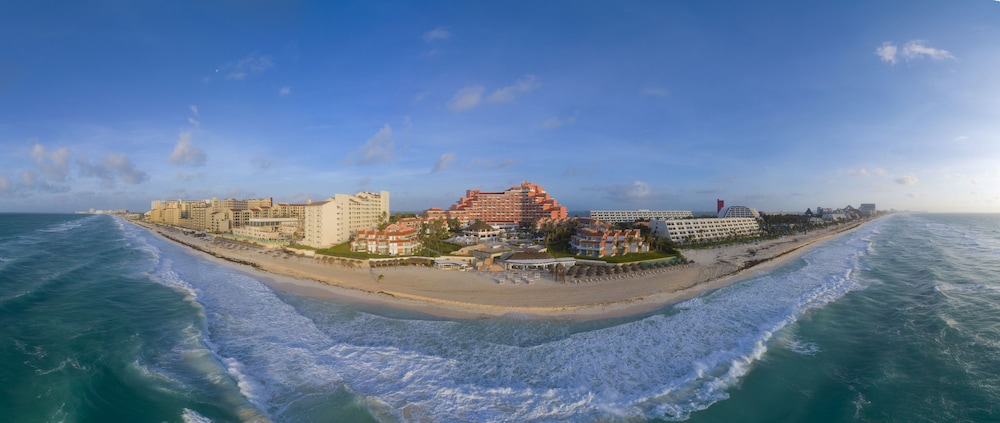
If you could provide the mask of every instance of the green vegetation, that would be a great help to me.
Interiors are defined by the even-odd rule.
[[[361,252],[354,252],[350,251],[350,242],[340,244],[324,249],[315,249],[316,253],[319,254],[331,256],[358,259],[381,258],[390,258],[391,256],[386,255],[372,254]]]
[[[421,251],[418,255],[429,257],[435,257],[450,254],[462,248],[462,246],[457,244],[446,242],[445,240],[453,237],[447,222],[436,220],[429,223],[422,223],[419,237],[422,247]],[[457,220],[453,223],[457,224]]]
[[[574,255],[564,246],[556,244],[550,244],[546,251],[555,258],[572,257],[578,259],[585,260],[602,261],[615,264],[653,260],[679,257],[678,253],[667,253],[656,251],[652,251],[644,253],[631,253],[619,256],[595,257],[591,257]]]
[[[398,212],[392,214],[389,218],[389,223],[395,223],[401,219],[406,218],[413,218],[419,216],[415,213],[405,212]]]
[[[437,241],[433,241],[429,244],[423,244],[423,247],[418,255],[428,257],[436,257],[444,255],[449,255],[463,247],[460,245],[439,240],[438,240]]]

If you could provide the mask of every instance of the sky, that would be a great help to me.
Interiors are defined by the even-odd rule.
[[[150,200],[271,197],[277,202],[319,201],[338,193],[390,191],[392,212],[451,206],[470,189],[498,191],[528,180],[539,185],[570,210],[613,209],[714,210],[716,199],[769,212],[876,203],[879,209],[1000,213],[1000,2],[992,0],[906,1],[476,1],[174,1],[166,2],[6,0],[0,4],[0,191],[0,212],[65,212],[93,209],[149,210]]]

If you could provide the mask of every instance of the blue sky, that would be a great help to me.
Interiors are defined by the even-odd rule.
[[[361,191],[391,191],[392,211],[451,206],[468,189],[500,190],[525,180],[537,183],[570,209],[654,209],[713,210],[716,198],[765,210],[796,210],[873,202],[884,208],[1000,213],[1000,2],[990,0],[803,2],[799,1],[515,2],[334,2],[250,1],[170,2],[12,0],[0,8],[0,212],[128,208],[146,211],[151,199],[269,198],[294,203]]]

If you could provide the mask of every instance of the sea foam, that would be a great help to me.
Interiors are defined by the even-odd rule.
[[[295,413],[295,404],[304,398],[344,390],[357,394],[375,415],[390,415],[399,420],[465,421],[530,421],[663,418],[678,420],[728,397],[727,390],[739,381],[765,353],[774,335],[812,310],[865,285],[856,278],[879,221],[809,251],[796,265],[762,274],[641,319],[588,330],[570,323],[509,319],[458,321],[389,318],[345,309],[333,303],[304,302],[291,305],[258,280],[234,270],[176,252],[177,247],[163,245],[156,281],[191,292],[192,298],[204,307],[207,325],[206,342],[251,403],[276,418]]]

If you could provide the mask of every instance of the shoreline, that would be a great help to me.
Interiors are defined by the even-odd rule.
[[[155,235],[187,247],[188,251],[257,278],[273,289],[317,298],[358,303],[373,307],[385,306],[446,318],[468,319],[509,316],[548,319],[593,320],[643,314],[714,291],[759,273],[775,269],[804,254],[819,243],[856,229],[871,220],[866,220],[813,231],[809,233],[758,242],[751,245],[739,244],[700,250],[682,250],[682,254],[694,263],[590,282],[568,283],[556,282],[549,277],[525,278],[526,282],[514,284],[498,284],[497,280],[504,272],[466,272],[410,266],[372,269],[345,266],[234,241],[209,242],[205,239],[187,235],[175,228],[130,221]]]

